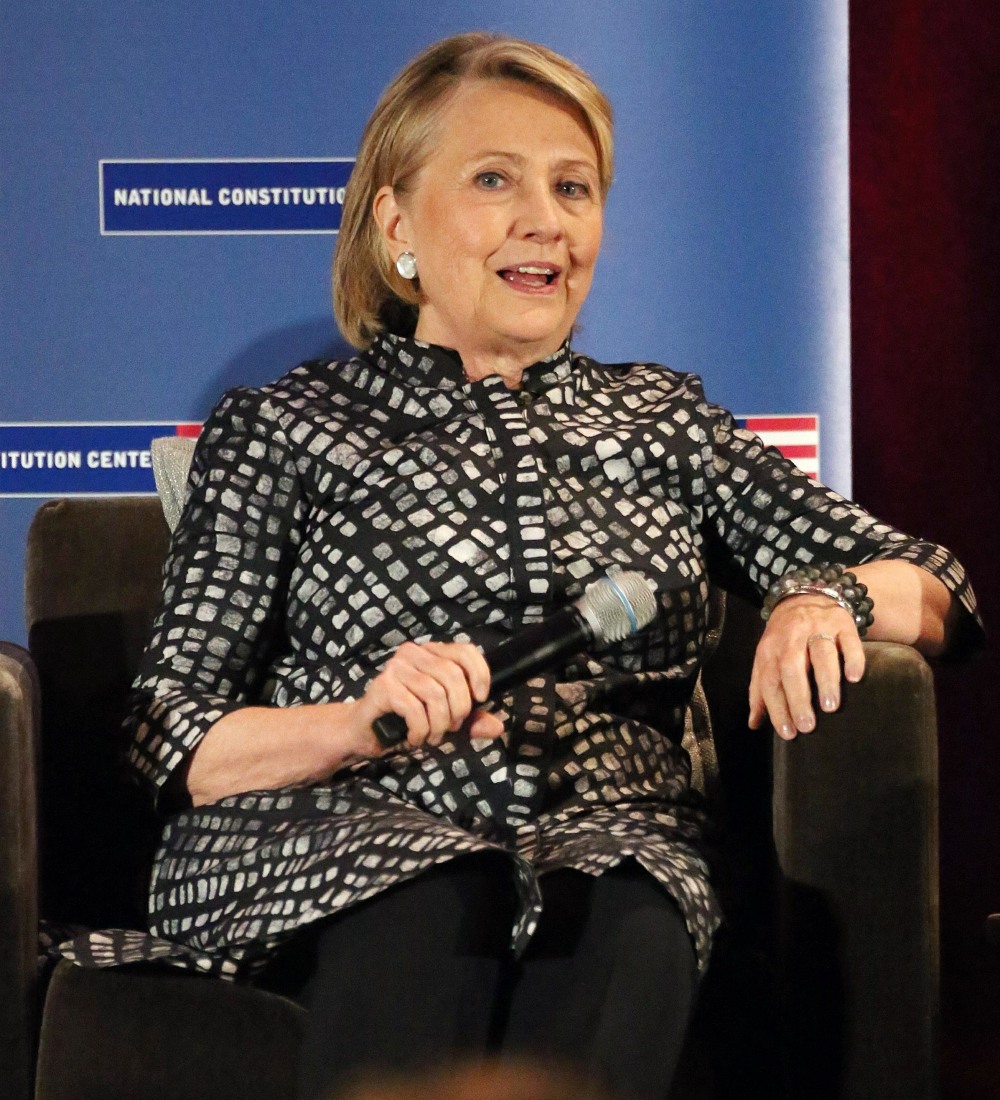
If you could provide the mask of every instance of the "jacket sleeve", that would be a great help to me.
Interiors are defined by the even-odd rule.
[[[257,390],[239,389],[225,394],[204,428],[193,460],[188,498],[165,562],[161,605],[131,694],[125,728],[130,740],[127,758],[163,806],[162,792],[179,787],[171,778],[180,778],[189,756],[211,726],[227,713],[257,699],[274,655],[285,647],[284,610],[293,564],[300,541],[304,509],[293,449],[269,400]]]
[[[906,535],[803,473],[774,447],[766,446],[757,435],[739,427],[728,411],[703,401],[699,406],[704,424],[702,477],[703,507],[701,522],[708,552],[709,570],[716,582],[760,604],[769,585],[796,565],[824,563],[854,566],[878,559],[905,560],[934,574],[947,586],[965,611],[950,656],[980,645],[984,634],[974,594],[962,565],[949,550],[937,544]]]

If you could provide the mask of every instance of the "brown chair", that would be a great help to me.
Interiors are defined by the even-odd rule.
[[[157,823],[120,768],[120,715],[158,595],[168,531],[155,498],[54,500],[41,506],[29,534],[26,589],[29,649],[0,644],[0,832],[0,1095],[11,1100],[201,1100],[274,1100],[290,1096],[303,1010],[275,994],[145,964],[119,970],[88,970],[61,962],[43,982],[36,966],[37,918],[100,927],[142,927],[146,878]],[[730,918],[708,977],[674,1098],[770,1096],[929,1100],[937,1094],[937,768],[933,686],[927,663],[909,647],[867,642],[868,674],[848,690],[840,713],[820,718],[820,731],[789,744],[746,730],[746,683],[760,624],[753,607],[730,599],[720,645],[702,677],[713,717],[718,776],[712,796],[719,809],[720,884]]]

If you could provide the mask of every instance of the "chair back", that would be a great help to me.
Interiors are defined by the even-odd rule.
[[[40,841],[40,912],[47,920],[79,922],[95,927],[144,925],[148,867],[158,828],[145,796],[130,782],[121,764],[124,706],[159,597],[168,532],[156,497],[67,498],[43,504],[29,530],[26,569],[26,616],[30,651],[38,669],[42,697]]]

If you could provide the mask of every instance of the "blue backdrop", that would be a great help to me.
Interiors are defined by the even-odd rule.
[[[327,277],[334,238],[328,231],[261,235],[102,235],[98,165],[101,161],[350,158],[380,89],[417,49],[444,35],[481,26],[539,40],[579,61],[608,93],[617,113],[617,173],[608,208],[605,245],[576,346],[602,359],[650,358],[704,375],[710,397],[742,414],[817,413],[821,416],[821,476],[838,489],[849,492],[849,389],[847,143],[847,0],[535,0],[338,3],[334,0],[172,0],[157,6],[138,0],[11,0],[0,12],[0,200],[3,223],[0,422],[185,422],[202,420],[223,388],[265,382],[302,358],[344,349],[331,320]],[[0,636],[22,641],[23,542],[38,497],[0,496]]]

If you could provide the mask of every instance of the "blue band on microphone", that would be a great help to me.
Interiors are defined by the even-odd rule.
[[[613,578],[610,574],[606,574],[604,578],[610,585],[622,604],[630,623],[630,633],[634,633],[640,630],[640,625],[630,601],[621,589],[615,582]]]

